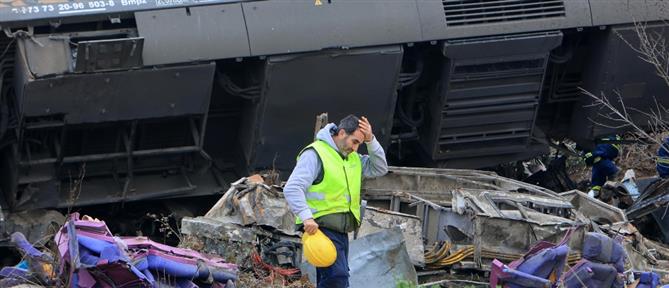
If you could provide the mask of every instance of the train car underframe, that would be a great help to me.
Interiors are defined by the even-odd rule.
[[[594,137],[619,131],[594,124],[599,111],[587,104],[593,102],[578,91],[579,87],[611,97],[619,90],[626,103],[643,111],[652,103],[647,100],[667,92],[666,84],[619,36],[634,38],[632,24],[580,29],[568,29],[353,48],[337,47],[318,51],[154,65],[146,65],[141,55],[146,44],[131,21],[124,28],[104,29],[108,24],[65,25],[58,27],[36,27],[32,32],[14,32],[0,38],[1,48],[10,56],[0,57],[1,94],[0,119],[0,182],[4,198],[1,204],[3,212],[221,194],[231,180],[255,171],[275,169],[287,178],[299,150],[313,139],[314,116],[325,111],[333,121],[348,114],[367,115],[392,165],[462,168],[481,168],[531,158],[548,152],[547,141],[570,138],[587,147]],[[666,24],[649,25],[655,32],[667,35]]]

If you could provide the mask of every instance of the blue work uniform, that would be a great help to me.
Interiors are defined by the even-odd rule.
[[[592,166],[591,185],[591,190],[599,191],[606,181],[614,177],[619,172],[619,168],[615,164],[613,160],[618,157],[620,150],[620,145],[615,143],[606,143],[610,141],[621,140],[620,136],[613,136],[611,137],[603,138],[601,143],[596,146],[594,151],[586,154],[585,161],[587,165]]]

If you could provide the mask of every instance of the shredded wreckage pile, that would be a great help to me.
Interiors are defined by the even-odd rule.
[[[665,218],[669,201],[669,181],[639,181],[639,185],[609,185],[609,191],[622,191],[636,198],[626,212],[575,190],[559,194],[543,188],[482,171],[391,167],[389,175],[365,181],[362,193],[367,204],[362,225],[351,237],[349,257],[351,287],[372,287],[501,287],[644,287],[656,287],[669,282],[669,248],[644,236],[669,244],[669,217]],[[300,233],[295,230],[294,217],[287,205],[275,177],[262,177],[255,175],[235,182],[205,216],[182,219],[180,248],[162,245],[141,237],[114,237],[102,222],[72,214],[54,239],[57,244],[56,257],[34,248],[18,233],[11,238],[26,259],[14,267],[5,267],[0,272],[0,287],[26,283],[83,287],[314,287],[315,269],[302,260]]]

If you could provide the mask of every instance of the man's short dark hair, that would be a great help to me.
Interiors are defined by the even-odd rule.
[[[339,122],[339,123],[337,132],[342,129],[346,132],[347,135],[351,135],[359,126],[359,118],[353,115],[349,115],[345,117]]]

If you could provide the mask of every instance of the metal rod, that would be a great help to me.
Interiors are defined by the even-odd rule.
[[[450,280],[446,279],[444,280],[440,280],[438,281],[421,284],[420,284],[416,287],[432,287],[436,285],[442,284],[455,283],[461,283],[475,285],[483,286],[488,287],[490,284],[487,282],[483,282],[467,280],[456,280],[458,279]]]
[[[122,205],[125,203],[126,197],[133,179],[133,167],[134,169],[133,160],[133,153],[135,133],[136,133],[137,121],[133,121],[131,125],[131,129],[129,137],[128,135],[126,138],[124,133],[124,141],[127,154],[127,171],[125,184],[122,191],[121,199]]]
[[[200,146],[200,140],[195,122],[194,118],[193,117],[189,117],[188,120],[189,120],[190,128],[192,134],[194,146]]]
[[[64,122],[58,122],[54,121],[52,122],[41,122],[26,124],[25,129],[30,130],[38,129],[55,128],[66,126]]]
[[[150,156],[166,154],[174,154],[196,152],[200,150],[200,147],[196,146],[184,146],[182,147],[176,147],[156,149],[142,150],[133,152],[134,157]],[[127,153],[123,152],[118,152],[116,153],[110,153],[74,156],[64,157],[62,163],[71,163],[106,160],[127,157]],[[57,158],[48,158],[44,159],[29,161],[24,161],[20,162],[20,166],[27,166],[45,164],[52,164],[57,162]]]
[[[403,193],[409,195],[410,198],[413,198],[420,201],[425,203],[430,206],[434,209],[438,211],[445,210],[445,207],[444,207],[440,205],[423,198],[407,193]]]
[[[201,148],[203,147],[206,129],[207,122],[208,116],[208,110],[203,117],[201,121],[202,121],[201,126],[199,133],[200,139],[199,143],[195,144]]]
[[[429,211],[430,205],[426,203],[422,203],[424,204],[420,205],[422,208],[422,215],[421,219],[422,225],[422,234],[423,239],[427,239],[428,237],[429,217]],[[435,209],[437,211],[441,211],[436,209]]]
[[[183,194],[183,193],[195,190],[198,187],[196,186],[185,187],[181,187],[170,189],[160,191],[152,193],[132,194],[125,198],[126,201],[135,201],[149,199],[166,198],[171,196],[175,196]],[[120,197],[105,198],[97,197],[92,199],[83,201],[77,200],[76,205],[81,206],[115,202],[122,199]],[[58,207],[62,208],[66,207],[70,203],[61,202]]]

